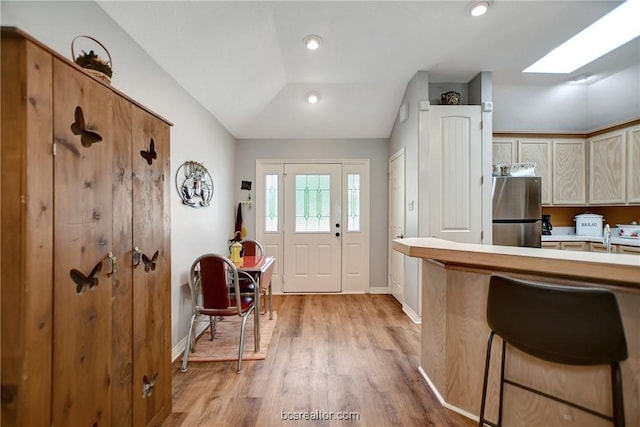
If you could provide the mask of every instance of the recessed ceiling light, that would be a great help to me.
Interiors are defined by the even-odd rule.
[[[640,35],[640,27],[637,22],[640,15],[640,0],[627,0],[609,13],[556,48],[522,72],[541,73],[570,73],[637,37]]]
[[[487,1],[477,1],[472,4],[469,9],[470,14],[475,17],[484,15],[488,10],[489,6],[489,2]]]
[[[311,104],[315,104],[319,102],[320,98],[320,95],[316,92],[308,92],[305,96],[306,101]]]
[[[303,39],[303,43],[306,47],[307,49],[312,50],[317,50],[320,46],[322,40],[319,36],[315,35],[308,35]]]

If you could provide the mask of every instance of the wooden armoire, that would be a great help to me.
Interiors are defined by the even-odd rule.
[[[73,63],[15,28],[2,28],[1,48],[1,358],[2,426],[82,426],[87,427],[160,425],[171,411],[171,374],[169,148],[170,123],[101,81],[94,79]]]

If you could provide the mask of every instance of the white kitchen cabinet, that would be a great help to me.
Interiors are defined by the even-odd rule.
[[[626,149],[625,142],[627,133],[623,130],[608,133],[591,138],[588,142],[589,150],[589,204],[620,204],[626,202],[625,189],[626,167]]]
[[[503,164],[508,164],[517,162],[517,138],[501,137],[497,137],[493,139],[492,148],[492,165]]]
[[[627,203],[640,203],[640,125],[627,129],[626,137],[627,147]]]
[[[553,143],[552,182],[552,203],[556,205],[584,205],[586,201],[586,160],[585,143],[583,139],[555,139]]]
[[[552,150],[552,139],[535,139],[523,138],[518,140],[518,162],[525,163],[531,162],[535,163],[535,170],[536,176],[542,177],[541,194],[541,205],[548,205],[552,203],[551,190],[553,187],[551,162]]]

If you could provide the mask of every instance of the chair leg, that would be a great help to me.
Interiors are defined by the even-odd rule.
[[[613,363],[611,367],[612,395],[613,407],[613,422],[615,427],[625,427],[625,420],[623,400],[622,383],[620,367],[618,363]]]
[[[237,369],[237,373],[240,373],[242,368],[242,358],[244,339],[244,334],[246,322],[248,318],[250,313],[248,311],[242,318],[239,349],[238,358]]]
[[[488,384],[488,379],[490,362],[491,354],[492,342],[495,332],[491,331],[488,337],[487,349],[485,361],[485,366],[483,383],[483,387],[481,401],[481,406],[478,427],[484,427],[485,421],[486,419],[484,418],[486,399],[486,395]]]
[[[210,341],[213,341],[215,333],[215,330],[216,320],[215,316],[209,316],[210,328]]]
[[[181,370],[183,372],[187,372],[188,355],[191,349],[191,345],[192,335],[194,324],[196,316],[192,315],[187,336],[187,341],[185,345],[185,349],[183,357],[182,367]]]
[[[500,379],[499,402],[499,408],[497,426],[499,427],[502,425],[503,409],[503,405],[504,385],[505,371],[506,349],[506,341],[502,340],[502,347],[501,364]]]

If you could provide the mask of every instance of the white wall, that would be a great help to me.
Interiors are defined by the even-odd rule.
[[[236,201],[247,200],[247,192],[240,189],[242,180],[252,181],[252,200],[256,200],[255,173],[257,159],[370,159],[371,187],[370,208],[371,212],[370,233],[370,287],[387,287],[387,267],[388,241],[387,237],[388,211],[388,139],[341,139],[319,140],[263,140],[248,139],[237,141],[237,158],[238,168],[234,185]],[[255,236],[255,209],[243,209],[243,223],[247,229],[248,236]]]
[[[235,155],[234,138],[200,105],[169,76],[94,2],[12,2],[2,1],[1,6],[1,25],[18,27],[54,50],[71,59],[70,44],[74,37],[81,34],[90,35],[101,41],[111,52],[114,67],[113,86],[173,123],[171,131],[171,193],[172,311],[172,340],[174,345],[185,335],[191,310],[186,286],[188,269],[193,259],[200,254],[211,251],[222,252],[227,251],[227,240],[233,232],[232,206],[234,202],[233,183]],[[183,206],[175,188],[174,180],[177,168],[187,159],[203,162],[212,176],[215,187],[215,192],[210,207],[198,209]]]
[[[408,107],[408,119],[401,124],[397,118],[391,133],[388,156],[392,155],[404,147],[405,151],[405,237],[419,237],[419,211],[418,207],[420,186],[419,155],[419,102],[429,100],[429,92],[428,73],[424,71],[418,71],[408,84],[401,104],[407,103]],[[405,257],[404,290],[404,303],[416,314],[420,315],[420,296],[418,278],[419,262],[417,258]],[[411,211],[408,206],[414,206]]]

